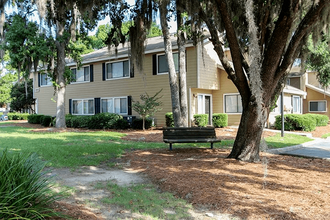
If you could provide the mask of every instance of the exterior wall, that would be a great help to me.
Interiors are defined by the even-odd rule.
[[[198,81],[199,81],[197,86],[198,88],[207,89],[217,90],[220,86],[220,82],[218,73],[217,72],[217,64],[215,60],[216,59],[218,59],[217,55],[213,49],[213,48],[212,44],[208,44],[203,48],[203,52],[200,45],[198,48],[199,51],[198,56],[198,74]]]
[[[304,99],[303,108],[303,113],[307,113],[320,114],[327,115],[330,119],[330,111],[329,113],[330,107],[330,97],[319,92],[312,90],[314,89],[306,88],[307,92],[307,97],[305,101]],[[322,100],[326,100],[327,104],[327,111],[325,112],[310,112],[309,109],[309,102],[312,101],[324,101]]]
[[[110,97],[132,96],[132,100],[136,101],[140,100],[140,95],[146,92],[150,95],[153,95],[161,89],[164,90],[159,94],[163,96],[161,100],[163,104],[162,107],[163,109],[155,114],[155,124],[158,126],[165,126],[165,113],[172,111],[172,107],[168,74],[157,75],[153,75],[152,70],[153,66],[152,59],[152,54],[146,54],[144,60],[144,73],[142,74],[135,73],[133,78],[114,79],[112,80],[102,81],[102,62],[93,63],[93,82],[79,83],[68,84],[66,90],[65,104],[66,108],[64,109],[67,115],[69,112],[69,99],[101,98]],[[39,90],[39,92],[35,92],[34,96],[38,101],[38,114],[56,115],[56,103],[51,100],[52,97],[55,101],[53,86],[48,86],[38,87],[38,75],[35,73],[34,88],[35,91]],[[196,60],[197,60],[196,52],[195,48],[187,48],[187,74],[187,87],[197,87],[197,73],[196,69],[197,64]],[[137,112],[132,111],[132,115],[138,116]]]
[[[314,72],[308,72],[308,84],[312,85],[316,87],[320,88],[320,85],[317,79],[316,74],[318,73]]]
[[[293,77],[291,78],[290,79],[290,85],[296,88],[301,89],[301,78],[299,77]]]
[[[214,90],[213,93],[213,112],[216,113],[223,113],[225,112],[224,105],[224,95],[227,94],[237,94],[239,93],[235,86],[230,79],[227,78],[227,74],[224,70],[218,69],[218,73],[220,81],[220,89],[218,90]],[[241,117],[241,113],[229,113],[228,116],[228,125],[239,125]]]

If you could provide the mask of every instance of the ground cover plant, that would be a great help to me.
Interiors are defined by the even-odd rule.
[[[59,196],[50,189],[50,177],[47,177],[43,170],[45,166],[46,162],[41,161],[35,154],[14,154],[5,150],[0,152],[0,219],[43,219],[46,217],[57,215],[47,205],[59,199]]]

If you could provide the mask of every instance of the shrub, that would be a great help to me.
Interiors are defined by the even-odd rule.
[[[284,116],[284,130],[296,130],[311,131],[315,130],[316,126],[316,121],[311,117],[307,115],[293,114],[287,114],[285,115]],[[279,116],[276,116],[275,127],[277,129],[281,129],[281,115],[277,115]]]
[[[36,154],[29,155],[17,154],[8,155],[10,154],[5,149],[0,155],[0,219],[43,219],[48,216],[48,217],[55,214],[51,209],[47,208],[49,204],[52,204],[55,200],[59,199],[58,195],[54,194],[50,188],[50,177],[46,176],[46,173],[42,172],[47,162],[41,161]]]
[[[141,118],[137,118],[133,120],[132,127],[134,129],[143,129],[143,119]],[[145,120],[145,129],[149,129],[152,125],[152,119],[148,119],[150,118],[146,119]]]
[[[174,123],[173,114],[172,112],[167,112],[165,115],[166,127],[174,127]]]
[[[196,114],[192,117],[194,117],[194,122],[197,127],[206,127],[208,124],[208,114]]]
[[[325,115],[318,114],[314,114],[308,113],[309,114],[304,114],[307,116],[313,118],[313,119],[316,123],[316,126],[327,126],[327,125],[329,121],[329,117]]]
[[[114,127],[114,129],[126,129],[130,127],[127,120],[126,120],[122,118],[120,119],[119,119],[115,122]]]
[[[101,113],[94,115],[90,116],[86,116],[70,115],[71,114],[66,115],[66,125],[67,127],[78,128],[101,129],[123,129],[124,127],[128,128],[127,120],[125,125],[122,116],[114,113]]]
[[[228,126],[228,115],[224,113],[214,113],[212,117],[212,122],[214,127],[224,127]]]
[[[46,115],[42,115],[44,116],[41,116],[40,120],[40,124],[46,127],[52,126],[52,116]]]
[[[8,113],[7,116],[8,116],[8,120],[28,120],[28,116],[31,114],[25,113]]]
[[[45,115],[39,114],[32,114],[27,117],[28,123],[33,124],[40,124],[41,122],[41,118]]]

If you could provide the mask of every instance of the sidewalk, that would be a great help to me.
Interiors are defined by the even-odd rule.
[[[267,151],[269,153],[285,155],[296,156],[311,158],[318,158],[323,159],[330,160],[330,138],[326,138],[328,139],[316,139],[313,141],[307,142],[303,144],[288,147],[277,149],[271,149]]]

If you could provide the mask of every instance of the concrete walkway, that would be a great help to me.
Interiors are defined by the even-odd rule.
[[[307,142],[303,144],[277,149],[271,149],[266,152],[271,153],[285,155],[297,156],[311,158],[318,158],[330,160],[330,138],[326,138],[328,139],[316,139],[313,141]]]

